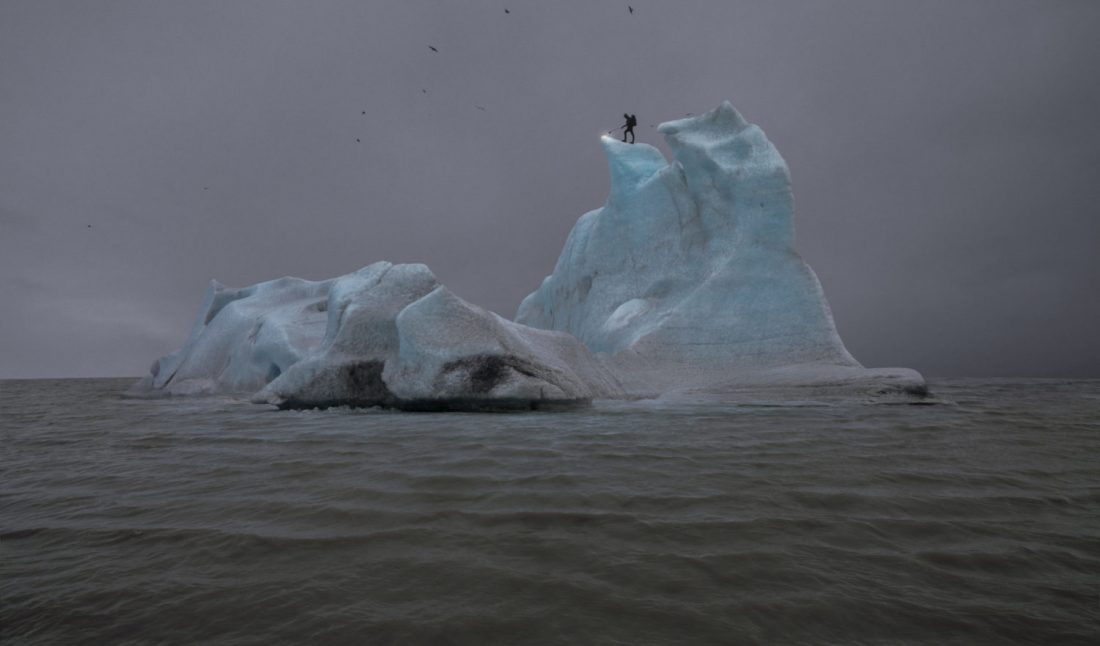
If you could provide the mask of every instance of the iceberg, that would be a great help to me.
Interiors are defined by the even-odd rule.
[[[759,127],[747,122],[728,101],[708,113],[659,125],[675,159],[670,165],[655,147],[602,138],[611,173],[611,190],[604,206],[582,216],[572,230],[552,274],[519,307],[515,321],[533,327],[568,332],[607,360],[632,396],[657,396],[675,392],[737,390],[752,385],[839,387],[923,394],[926,386],[920,374],[905,368],[867,370],[852,357],[840,339],[818,278],[794,249],[793,197],[787,164]]]
[[[561,408],[587,404],[594,398],[617,398],[625,395],[615,376],[578,341],[568,334],[525,327],[466,302],[444,288],[425,265],[378,262],[345,276],[316,282],[287,277],[241,289],[227,288],[214,281],[207,291],[192,332],[182,348],[154,363],[149,374],[130,389],[133,395],[251,394],[251,401],[286,408],[324,408],[332,406],[382,406],[410,410],[500,410]]]
[[[673,156],[670,164],[656,147],[602,138],[611,174],[610,193],[604,206],[583,215],[572,229],[551,275],[521,303],[514,322],[464,301],[442,285],[425,265],[377,262],[352,273],[322,282],[286,277],[238,289],[211,282],[189,336],[180,349],[158,360],[130,392],[142,396],[236,393],[282,408],[381,406],[409,410],[523,410],[582,406],[595,399],[710,398],[733,400],[761,390],[922,397],[928,393],[921,374],[906,368],[866,369],[853,358],[841,341],[818,278],[794,249],[793,197],[787,164],[759,127],[749,123],[727,102],[707,114],[660,124]]]
[[[328,292],[339,279],[316,282],[287,277],[239,289],[226,287],[213,280],[204,296],[188,339],[180,349],[154,362],[148,375],[136,384],[131,391],[182,395],[253,392],[263,387],[320,345],[326,330]]]

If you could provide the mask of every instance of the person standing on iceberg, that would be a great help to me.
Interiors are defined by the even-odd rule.
[[[623,113],[627,123],[623,126],[624,130],[622,142],[626,142],[626,137],[629,132],[631,141],[630,142],[631,144],[635,143],[635,138],[633,129],[637,124],[636,115]]]

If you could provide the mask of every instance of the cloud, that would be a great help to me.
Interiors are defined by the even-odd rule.
[[[8,2],[0,29],[0,296],[26,313],[0,319],[2,374],[121,374],[177,347],[209,279],[240,286],[288,274],[319,280],[380,260],[424,262],[461,296],[506,315],[550,272],[572,223],[606,199],[608,171],[592,132],[614,127],[625,110],[649,124],[712,108],[727,97],[768,132],[791,166],[797,203],[798,247],[821,277],[842,334],[855,356],[868,365],[910,365],[931,374],[1100,374],[1100,338],[1080,331],[1100,326],[1094,302],[1100,159],[1100,89],[1094,82],[1100,4],[1006,1],[893,3],[875,1],[734,3],[713,0],[652,6],[627,20],[611,7],[579,0],[537,4],[509,16],[467,3],[362,3],[349,0],[308,7],[291,4],[202,2],[66,7],[27,1]],[[1002,284],[1019,269],[1058,289],[1039,293],[1031,282]],[[997,322],[1027,308],[1056,308],[1050,316]],[[654,130],[642,126],[639,139],[659,144]]]

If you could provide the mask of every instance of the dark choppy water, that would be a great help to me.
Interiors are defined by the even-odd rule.
[[[1100,381],[952,381],[932,385],[947,404],[932,406],[809,405],[797,407],[616,408],[584,412],[505,415],[387,413],[374,411],[274,412],[226,399],[139,401],[118,398],[127,380],[0,381],[2,484],[0,503],[0,625],[4,644],[37,643],[409,644],[1100,643]]]

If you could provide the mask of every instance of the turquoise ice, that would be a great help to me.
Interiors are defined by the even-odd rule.
[[[705,397],[735,399],[762,387],[777,392],[794,387],[853,394],[923,396],[924,378],[910,369],[865,369],[849,353],[839,337],[819,280],[794,249],[793,199],[788,166],[760,128],[749,123],[727,102],[709,113],[660,125],[675,158],[670,164],[655,147],[602,138],[612,178],[606,205],[583,215],[570,233],[552,274],[521,303],[515,322],[464,301],[441,285],[426,265],[379,262],[325,282],[284,278],[238,289],[211,283],[190,336],[181,349],[158,360],[134,391],[149,394],[245,393],[254,401],[288,407],[347,405],[431,409],[531,408],[599,399]]]
[[[882,380],[919,390],[924,380],[910,369],[866,371],[850,354],[839,337],[819,279],[794,249],[793,197],[787,164],[759,127],[749,123],[727,102],[706,114],[659,125],[675,159],[669,164],[655,147],[602,138],[610,169],[611,187],[604,207],[582,215],[570,234],[552,274],[520,306],[515,320],[526,325],[568,332],[608,359],[632,389],[640,393],[752,383],[821,383]]]

